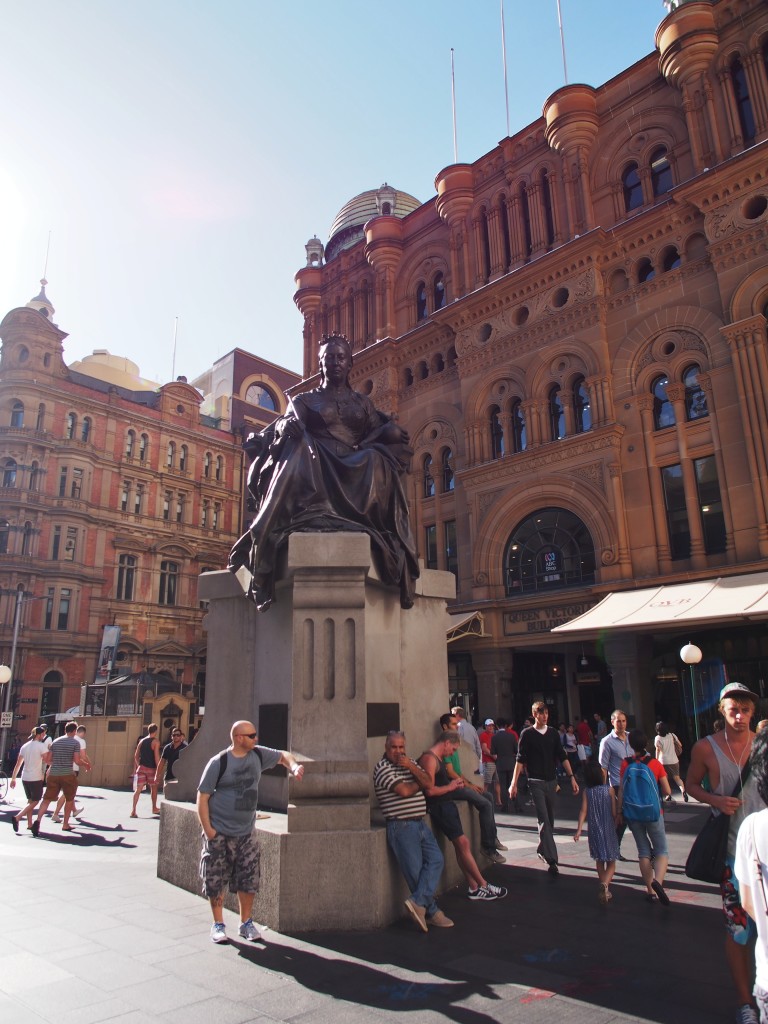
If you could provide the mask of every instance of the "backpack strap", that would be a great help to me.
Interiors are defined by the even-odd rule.
[[[226,749],[218,754],[219,764],[218,774],[215,788],[217,789],[226,770],[228,749]],[[263,768],[263,758],[260,750],[255,746],[254,751]]]

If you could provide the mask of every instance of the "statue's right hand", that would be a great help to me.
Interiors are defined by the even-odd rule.
[[[304,424],[297,418],[291,417],[283,420],[279,432],[280,436],[295,439],[299,439],[304,433]]]

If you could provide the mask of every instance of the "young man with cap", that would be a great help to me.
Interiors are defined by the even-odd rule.
[[[738,881],[733,871],[738,830],[747,815],[765,808],[755,780],[751,775],[744,782],[744,773],[748,764],[755,735],[749,727],[761,698],[739,682],[730,682],[721,689],[718,709],[725,723],[722,730],[704,738],[693,746],[685,785],[689,795],[700,802],[710,805],[717,813],[731,816],[726,861],[720,886],[726,923],[725,953],[736,991],[737,1003],[736,1019],[739,1024],[758,1024],[758,1015],[752,997],[752,947],[755,936],[755,924],[745,913],[740,901]],[[707,791],[701,785],[706,774],[710,783]]]
[[[496,766],[497,755],[491,751],[492,741],[496,731],[496,726],[493,718],[486,718],[484,725],[484,731],[479,734],[482,754],[482,767],[485,786],[488,791],[493,794],[496,808],[501,808],[501,799],[499,778]]]

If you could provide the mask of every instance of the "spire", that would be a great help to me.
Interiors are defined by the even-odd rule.
[[[27,303],[27,307],[35,309],[42,313],[46,318],[51,319],[55,310],[45,292],[45,287],[49,282],[43,277],[40,282],[41,286],[39,294],[33,298]]]

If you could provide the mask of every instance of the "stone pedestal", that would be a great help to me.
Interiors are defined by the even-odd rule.
[[[370,825],[379,817],[371,782],[372,765],[382,756],[385,731],[399,727],[406,732],[408,752],[416,756],[432,743],[448,701],[445,600],[454,594],[453,574],[424,571],[413,609],[401,610],[397,591],[380,583],[371,564],[367,534],[292,534],[273,608],[261,614],[245,596],[248,574],[210,573],[200,576],[199,597],[209,602],[206,707],[203,728],[175,765],[176,783],[167,793],[169,801],[194,801],[197,784],[207,760],[228,745],[230,724],[240,718],[256,722],[262,744],[290,749],[306,765],[303,781],[289,780],[281,767],[261,777],[260,806],[281,812],[266,821],[262,836],[262,890],[257,899],[257,916],[270,927],[297,930],[334,927],[372,927],[400,914],[402,886],[387,850],[383,831]],[[197,890],[196,866],[199,850],[199,829],[192,808],[164,805],[158,864],[160,877]],[[352,879],[356,896],[353,923],[349,901],[339,898]]]

